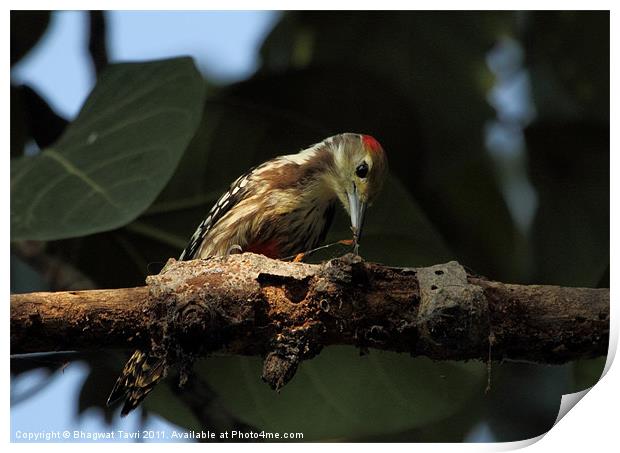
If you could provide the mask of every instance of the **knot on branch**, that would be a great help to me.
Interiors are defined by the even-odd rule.
[[[272,389],[278,391],[292,379],[301,361],[314,357],[320,352],[323,346],[321,337],[325,330],[323,326],[319,323],[311,323],[303,328],[288,329],[283,332],[278,334],[271,343],[270,350],[264,359],[262,378]]]
[[[356,297],[357,293],[367,286],[369,281],[364,261],[358,255],[348,254],[342,257],[331,260],[319,266],[313,266],[314,270],[304,267],[292,273],[290,268],[285,276],[272,272],[260,272],[257,279],[270,299],[271,315],[278,319],[265,355],[262,378],[273,390],[279,390],[293,377],[300,363],[317,355],[328,342],[326,332],[336,324],[340,332],[344,332],[348,315],[355,309],[360,309],[364,302],[363,294]]]
[[[322,267],[319,276],[324,278],[326,282],[335,285],[366,285],[369,281],[367,273],[366,264],[361,256],[349,252],[341,257],[335,258],[325,263]]]
[[[420,303],[417,320],[419,334],[417,347],[420,353],[431,354],[440,350],[445,352],[450,351],[454,356],[462,359],[464,354],[478,351],[487,344],[490,331],[488,303],[482,288],[468,283],[467,274],[464,269],[459,263],[453,261],[448,263],[417,269],[417,275],[420,288]]]

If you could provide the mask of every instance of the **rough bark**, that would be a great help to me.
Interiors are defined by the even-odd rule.
[[[546,286],[530,286],[506,284],[467,274],[463,267],[454,262],[423,268],[395,268],[364,262],[358,256],[348,255],[320,265],[284,262],[248,253],[225,258],[179,262],[171,259],[161,274],[148,277],[146,287],[123,289],[11,295],[11,353],[21,353],[66,350],[143,347],[181,366],[187,365],[197,356],[219,351],[235,354],[260,354],[265,358],[263,377],[274,388],[279,388],[291,379],[301,361],[316,356],[325,345],[350,344],[364,349],[370,347],[427,356],[437,360],[498,359],[556,363],[606,355],[609,336],[609,290]]]
[[[149,300],[149,291],[147,287],[121,289],[51,292],[40,292],[11,295],[11,354],[22,353],[113,348],[130,348],[132,343],[139,344],[142,335],[146,335],[145,313]],[[146,344],[146,339],[142,338],[142,344]]]

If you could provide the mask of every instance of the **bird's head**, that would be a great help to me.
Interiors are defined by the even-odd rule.
[[[326,140],[333,153],[334,163],[330,177],[330,185],[350,216],[354,238],[356,245],[361,236],[365,211],[367,207],[371,205],[379,193],[386,178],[388,168],[386,156],[382,147],[376,139],[368,135],[345,133]]]

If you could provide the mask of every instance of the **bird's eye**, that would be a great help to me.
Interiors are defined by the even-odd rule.
[[[368,166],[366,162],[362,162],[361,164],[357,166],[356,170],[356,174],[359,178],[363,178],[362,179],[366,177],[368,173]]]

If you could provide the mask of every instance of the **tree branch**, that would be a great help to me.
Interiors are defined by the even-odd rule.
[[[265,357],[263,377],[273,388],[279,388],[291,379],[301,361],[314,357],[326,345],[345,344],[424,355],[437,360],[497,359],[555,363],[606,355],[609,336],[609,290],[550,286],[505,284],[470,275],[456,261],[425,268],[395,268],[363,262],[360,257],[349,255],[318,265],[284,262],[248,253],[224,258],[178,262],[171,259],[160,274],[148,277],[146,287],[121,289],[11,295],[11,350],[13,354],[45,351],[141,347],[184,367],[196,357],[216,351]]]
[[[89,12],[89,21],[90,31],[88,48],[96,74],[99,75],[108,64],[108,55],[106,39],[107,37],[107,32],[106,21],[104,11],[95,10]]]

